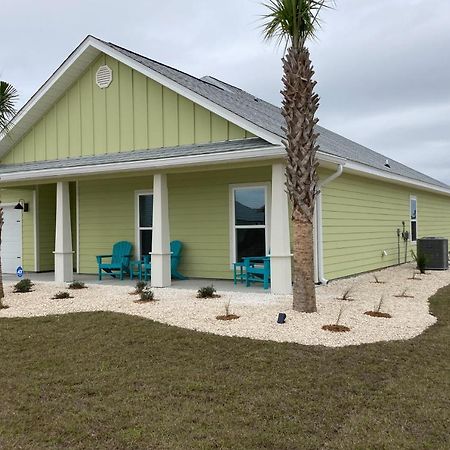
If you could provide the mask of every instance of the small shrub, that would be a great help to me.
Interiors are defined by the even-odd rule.
[[[138,281],[135,286],[135,288],[134,292],[129,293],[132,295],[140,295],[148,286],[147,282],[143,281]]]
[[[352,296],[353,290],[354,292],[354,288],[355,287],[351,286],[343,292],[342,296],[337,298],[338,300],[349,301],[353,301],[354,299]]]
[[[135,302],[138,303],[145,303],[155,301],[154,292],[147,287],[145,287],[139,294],[140,298]]]
[[[7,309],[9,306],[4,303],[3,304],[3,299],[0,298],[0,310],[3,309]]]
[[[211,285],[203,287],[200,288],[197,293],[197,298],[215,298],[220,297],[216,294],[216,290],[212,284]]]
[[[59,291],[51,298],[54,299],[64,299],[73,298],[70,294],[69,292],[63,291]]]
[[[417,254],[412,250],[411,249],[411,254],[413,258],[416,263],[417,267],[421,274],[425,274],[428,261],[428,259],[425,254],[421,253],[423,252],[418,252]]]
[[[31,289],[34,285],[30,279],[24,279],[15,284],[13,292],[16,293],[27,293],[32,291],[32,289]]]
[[[70,289],[77,290],[83,289],[87,288],[87,287],[84,282],[79,281],[75,281],[71,283],[68,288]]]

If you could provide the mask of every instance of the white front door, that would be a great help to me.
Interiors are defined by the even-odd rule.
[[[22,266],[22,210],[14,209],[14,206],[3,206],[3,219],[4,221],[1,238],[1,260],[3,273],[16,273],[17,266]]]

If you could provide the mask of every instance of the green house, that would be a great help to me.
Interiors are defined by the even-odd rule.
[[[74,273],[96,273],[96,254],[109,254],[115,241],[126,240],[133,243],[135,258],[152,253],[152,285],[167,287],[170,283],[170,240],[180,240],[184,246],[180,271],[189,277],[228,279],[232,277],[232,263],[244,256],[271,254],[272,292],[285,293],[291,291],[291,245],[289,205],[284,185],[283,119],[278,108],[235,87],[211,77],[197,78],[110,43],[88,36],[63,63],[16,115],[10,133],[0,141],[0,196],[5,218],[2,249],[3,271],[13,273],[20,264],[27,271],[54,271],[56,281],[70,281]],[[315,228],[316,276],[318,282],[392,265],[398,263],[397,232],[403,221],[410,234],[410,247],[418,237],[432,235],[450,238],[450,187],[320,126],[320,181]],[[24,206],[23,210],[14,208],[19,202]]]

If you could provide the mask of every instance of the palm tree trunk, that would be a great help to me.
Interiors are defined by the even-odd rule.
[[[2,300],[4,297],[3,277],[2,276],[1,256],[1,241],[3,222],[3,210],[0,206],[0,310],[2,306]]]
[[[293,310],[309,313],[317,311],[314,277],[314,266],[313,225],[308,219],[302,216],[301,212],[293,212],[293,224],[294,242],[293,257],[294,261],[293,282]]]
[[[286,175],[286,185],[293,208],[294,236],[294,267],[293,308],[298,311],[305,312],[316,312],[315,286],[314,282],[313,229],[313,222],[317,180],[317,163],[316,153],[318,149],[315,126],[318,121],[315,115],[319,105],[319,96],[313,91],[316,83],[313,79],[314,73],[308,49],[302,45],[298,47],[291,46],[283,59],[283,100],[282,113],[285,119],[286,125],[285,131],[286,137],[285,145],[287,154]]]

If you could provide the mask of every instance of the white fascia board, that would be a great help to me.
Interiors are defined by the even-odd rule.
[[[284,148],[280,146],[281,147],[263,148],[230,152],[217,153],[166,158],[162,158],[151,160],[114,163],[76,167],[59,168],[17,172],[0,176],[0,184],[10,182],[38,180],[45,180],[49,178],[59,178],[76,177],[89,175],[150,170],[160,171],[187,166],[198,166],[216,164],[223,164],[253,160],[263,160],[281,158],[284,156]]]

